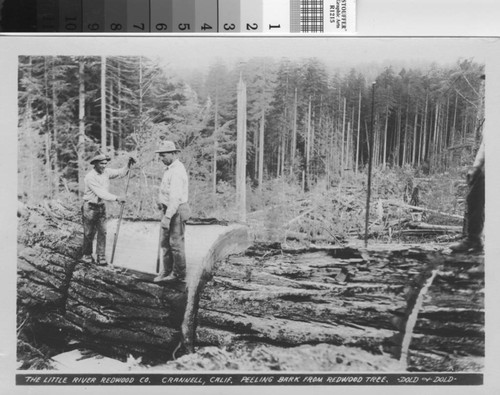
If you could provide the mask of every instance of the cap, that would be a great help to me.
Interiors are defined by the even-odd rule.
[[[107,155],[103,154],[99,154],[95,156],[90,160],[90,164],[94,164],[96,162],[105,161],[110,161],[110,157]]]

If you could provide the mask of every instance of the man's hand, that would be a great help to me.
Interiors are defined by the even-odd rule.
[[[129,157],[128,164],[128,166],[129,168],[136,163],[136,161],[133,157]]]
[[[124,204],[126,202],[126,198],[123,196],[118,196],[116,200],[118,202],[121,204]]]
[[[165,216],[164,215],[161,221],[161,227],[165,230],[169,230],[170,226],[170,221],[171,219]]]

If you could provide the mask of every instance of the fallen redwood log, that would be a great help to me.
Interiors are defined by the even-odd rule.
[[[469,368],[480,370],[481,357],[484,353],[484,299],[478,294],[468,303],[467,298],[459,295],[475,293],[484,283],[484,275],[479,271],[471,281],[462,282],[464,265],[470,269],[481,264],[483,256],[454,257],[435,251],[401,246],[391,249],[387,245],[385,250],[358,250],[351,248],[335,248],[298,251],[267,248],[257,254],[250,248],[245,255],[230,256],[224,264],[215,269],[214,276],[202,294],[200,304],[200,325],[198,337],[201,344],[215,344],[228,347],[238,341],[259,342],[290,347],[299,345],[324,343],[360,348],[375,354],[386,353],[401,361],[401,368],[426,371],[443,370],[452,371],[467,365],[465,360],[480,357]],[[433,270],[438,273],[430,290],[432,297],[421,310],[416,301]],[[446,296],[440,299],[435,294],[444,276],[455,280],[454,288],[447,291]],[[411,344],[408,361],[401,360],[401,349],[405,337]],[[417,314],[419,318],[415,327],[406,327],[410,317]]]
[[[67,340],[76,339],[83,345],[108,355],[125,357],[127,353],[149,357],[170,358],[182,339],[189,352],[202,345],[232,346],[238,342],[269,344],[280,347],[324,343],[364,350],[374,354],[385,355],[414,370],[450,370],[464,366],[463,358],[480,357],[484,354],[484,300],[478,296],[466,307],[467,298],[454,297],[476,291],[484,281],[484,274],[480,271],[464,282],[464,271],[481,265],[483,256],[452,257],[439,249],[430,250],[400,246],[364,249],[342,248],[287,250],[278,245],[254,246],[245,253],[222,258],[234,250],[233,243],[241,248],[241,232],[234,231],[233,237],[219,239],[205,256],[199,270],[192,271],[188,288],[159,286],[151,282],[154,274],[130,268],[105,268],[81,266],[77,261],[81,238],[77,215],[51,207],[47,210],[31,208],[20,223],[19,250],[18,305],[27,307],[41,330],[50,331]],[[433,297],[420,308],[416,302],[429,278],[436,271],[429,295],[440,294],[438,286],[444,279],[453,286],[444,298]],[[409,364],[401,360],[401,350],[405,339],[410,341]],[[414,327],[407,327],[411,316],[422,312]],[[451,363],[437,363],[447,357]],[[446,311],[446,321],[439,314]]]
[[[247,228],[238,225],[221,227],[220,235],[211,235],[212,243],[205,252],[199,251],[189,254],[186,283],[171,283],[166,285],[153,284],[154,273],[119,266],[119,261],[115,266],[100,267],[79,263],[82,238],[79,214],[69,210],[56,202],[44,206],[28,209],[19,221],[18,276],[18,306],[26,310],[34,322],[38,332],[62,341],[76,340],[82,345],[109,355],[125,357],[130,353],[148,355],[152,358],[170,359],[174,350],[182,343],[192,351],[195,320],[197,297],[204,282],[205,271],[228,254],[243,251],[248,245]]]

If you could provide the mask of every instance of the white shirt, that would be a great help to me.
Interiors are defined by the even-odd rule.
[[[96,169],[93,169],[86,175],[84,180],[85,188],[83,199],[84,201],[94,203],[100,203],[104,200],[109,201],[116,201],[117,196],[109,192],[110,179],[124,177],[128,172],[128,165],[120,169],[115,169],[105,168],[102,174],[97,173]]]
[[[172,218],[176,213],[180,204],[187,203],[188,201],[188,176],[184,165],[177,159],[168,167],[163,176],[159,191],[159,195],[158,199],[159,203],[164,204],[167,208],[165,215],[168,218]]]

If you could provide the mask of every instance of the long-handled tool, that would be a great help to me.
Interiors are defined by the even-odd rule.
[[[161,249],[162,233],[162,229],[160,225],[159,239],[157,256],[156,265],[156,273],[158,273],[160,272],[161,256]]]
[[[114,257],[117,243],[119,232],[124,210],[124,206],[125,204],[123,201],[121,204],[120,213],[117,225],[117,229],[115,233],[113,245],[111,258],[110,263],[111,267],[113,265]],[[126,197],[129,185],[130,177],[131,173],[131,169],[129,168],[127,179],[127,182],[124,196]]]

